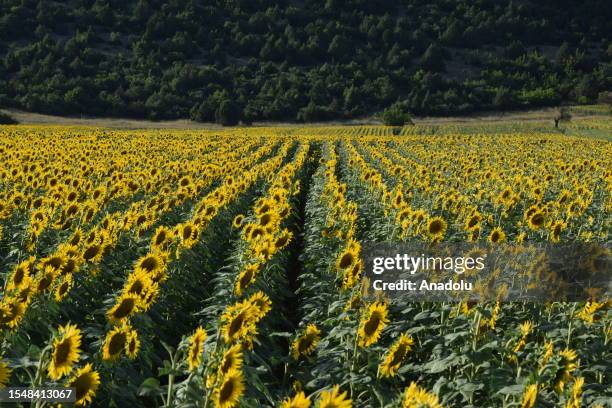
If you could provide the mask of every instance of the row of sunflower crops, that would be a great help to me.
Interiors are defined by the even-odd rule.
[[[485,407],[612,406],[612,337],[611,303],[591,292],[588,302],[415,302],[400,296],[389,298],[368,290],[362,248],[371,242],[485,242],[491,246],[506,242],[609,242],[612,203],[612,143],[602,138],[579,137],[581,129],[611,129],[608,119],[572,125],[572,134],[546,132],[534,127],[441,126],[392,129],[376,126],[243,128],[219,130],[116,130],[72,127],[10,126],[0,128],[0,386],[74,386],[77,406],[254,407]]]

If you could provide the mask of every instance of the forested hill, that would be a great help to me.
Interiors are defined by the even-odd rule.
[[[301,120],[306,121],[347,118],[372,114],[400,100],[415,115],[458,114],[489,109],[509,109],[556,105],[561,102],[588,103],[597,99],[599,93],[612,89],[612,2],[608,0],[526,0],[516,1],[494,0],[285,0],[174,0],[168,1],[94,0],[0,0],[0,105],[45,113],[143,117],[155,119],[188,118],[203,121]]]

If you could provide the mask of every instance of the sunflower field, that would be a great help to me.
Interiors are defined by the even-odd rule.
[[[612,120],[602,119],[576,122],[564,134],[530,124],[413,126],[400,129],[372,126],[238,128],[218,130],[119,130],[77,127],[13,126],[0,127],[0,387],[70,386],[76,389],[76,405],[107,407],[281,407],[286,408],[417,407],[612,407],[612,302],[604,301],[531,303],[525,302],[416,302],[365,293],[362,246],[367,242],[449,241],[466,242],[609,242],[612,204]]]

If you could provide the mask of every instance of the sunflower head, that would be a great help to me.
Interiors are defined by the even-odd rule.
[[[388,318],[388,308],[386,304],[381,302],[373,302],[368,308],[362,318],[360,324],[358,331],[358,344],[362,347],[367,347],[377,342],[381,334],[383,329],[389,321]]]
[[[134,294],[129,293],[125,293],[118,297],[113,307],[107,311],[106,315],[108,319],[111,323],[116,324],[124,321],[135,313],[139,310],[139,306],[140,300],[138,296]]]
[[[285,399],[281,404],[281,408],[309,408],[311,405],[311,401],[309,397],[307,397],[303,391],[298,391],[294,397]]]
[[[236,370],[240,370],[242,366],[243,358],[242,352],[242,348],[240,344],[236,344],[226,350],[220,363],[218,369],[221,376],[225,375],[231,371]]]
[[[83,367],[78,369],[75,373],[66,383],[66,387],[75,388],[76,399],[75,404],[77,406],[83,406],[91,403],[100,384],[100,376],[98,372],[93,370],[92,365],[89,363]]]
[[[334,385],[331,391],[322,391],[319,397],[318,403],[319,408],[352,408],[352,400],[348,398],[346,391],[341,391],[339,385]]]
[[[81,333],[76,325],[68,324],[64,326],[60,326],[57,334],[53,341],[53,347],[51,355],[51,359],[48,368],[48,372],[49,378],[56,380],[71,372],[73,367],[74,363],[78,361],[80,355]]]
[[[202,327],[198,327],[194,333],[194,334],[189,337],[189,344],[187,360],[189,369],[191,371],[193,371],[199,367],[201,363],[202,359],[202,355],[204,350],[204,343],[207,337],[207,333]]]
[[[244,391],[244,381],[243,374],[237,370],[231,370],[223,376],[214,391],[214,399],[217,407],[222,408],[232,408],[237,407]]]
[[[306,356],[312,353],[316,347],[320,339],[320,331],[315,324],[309,324],[303,334],[293,341],[291,348],[291,354],[293,358],[297,360],[302,356]]]

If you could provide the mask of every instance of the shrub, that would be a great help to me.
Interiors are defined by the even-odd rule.
[[[411,117],[404,104],[397,102],[384,110],[382,114],[382,120],[385,125],[392,126],[404,126],[405,123],[412,124]]]

